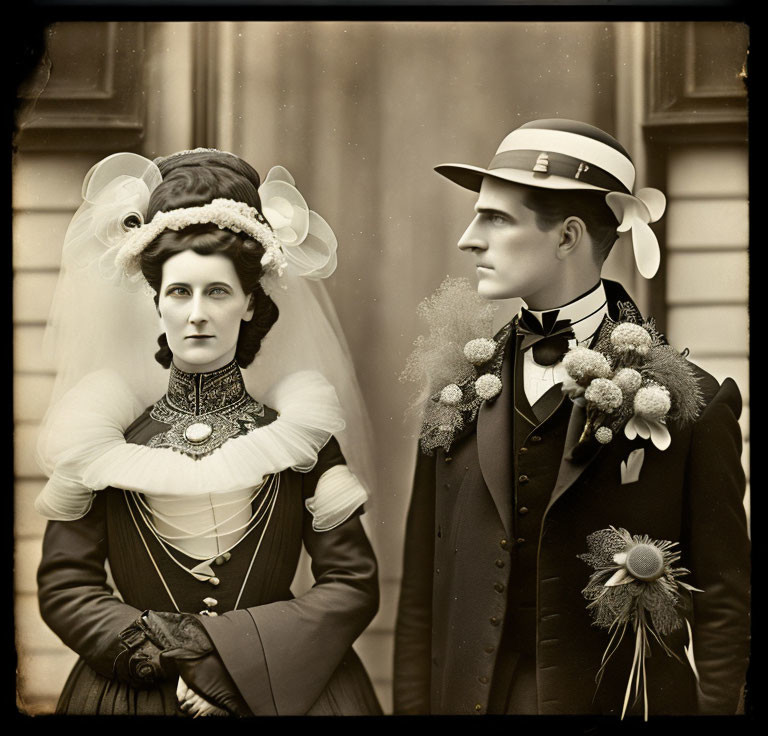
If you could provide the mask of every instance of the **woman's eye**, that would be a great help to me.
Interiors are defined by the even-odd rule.
[[[210,295],[217,296],[226,295],[228,294],[227,290],[221,287],[213,287],[209,292]]]
[[[167,295],[172,296],[184,296],[188,294],[188,290],[183,287],[171,287],[166,293]]]

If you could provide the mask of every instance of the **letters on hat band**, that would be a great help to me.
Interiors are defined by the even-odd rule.
[[[635,182],[635,169],[631,160],[621,152],[602,142],[581,134],[542,128],[518,128],[507,135],[499,146],[495,158],[504,153],[515,151],[536,151],[537,155],[542,152],[547,152],[550,160],[550,174],[553,154],[559,154],[576,160],[587,164],[591,167],[597,167],[621,182],[620,191],[631,192]],[[579,180],[584,180],[582,175]]]
[[[630,190],[618,179],[598,166],[570,156],[549,151],[544,153],[540,150],[513,150],[497,153],[489,164],[488,171],[507,168],[538,172],[544,177],[550,175],[571,179],[577,179],[582,182],[610,191],[619,191],[631,194]],[[546,155],[546,160],[542,159],[542,155]]]

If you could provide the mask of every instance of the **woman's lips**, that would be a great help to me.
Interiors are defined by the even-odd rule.
[[[185,338],[186,339],[192,339],[196,340],[201,339],[206,339],[214,337],[211,335],[190,335]]]

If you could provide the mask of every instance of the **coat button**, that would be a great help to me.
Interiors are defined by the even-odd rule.
[[[542,437],[538,435],[533,435],[530,439],[532,440],[530,441],[537,443],[542,441]]]
[[[451,462],[453,458],[451,456],[447,456],[447,454],[444,458],[444,462],[447,463]]]
[[[485,684],[489,683],[488,682],[488,677],[486,676],[480,676],[478,679],[480,683]]]
[[[482,709],[482,705],[480,704],[475,704],[474,709],[476,712],[480,712]]]
[[[495,565],[499,568],[503,568],[504,566],[504,561],[500,559],[498,559],[495,561]]]
[[[529,508],[525,506],[523,506],[518,509],[518,513],[521,515],[525,515],[529,513]]]
[[[519,454],[523,454],[528,452],[528,448],[526,446],[522,446],[519,450]]]
[[[499,582],[495,582],[497,583],[494,583],[494,588],[497,592],[502,593],[505,589],[505,585]]]
[[[521,474],[518,479],[518,480],[521,484],[525,484],[529,481],[529,477],[525,474]]]
[[[507,549],[509,544],[507,539],[501,539],[499,543],[501,548],[506,550]]]
[[[496,626],[500,625],[499,624],[499,619],[496,617],[494,616],[489,619],[491,625]]]
[[[527,541],[525,539],[521,537],[516,540],[517,545],[521,545]]]

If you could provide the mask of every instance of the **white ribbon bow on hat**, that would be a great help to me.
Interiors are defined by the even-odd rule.
[[[666,199],[662,192],[653,188],[642,188],[634,195],[618,192],[609,192],[606,196],[606,202],[613,212],[620,224],[616,231],[620,234],[617,242],[627,244],[627,240],[632,243],[635,259],[639,272],[644,278],[649,279],[655,275],[660,265],[660,249],[657,239],[648,223],[659,221],[665,211]]]

